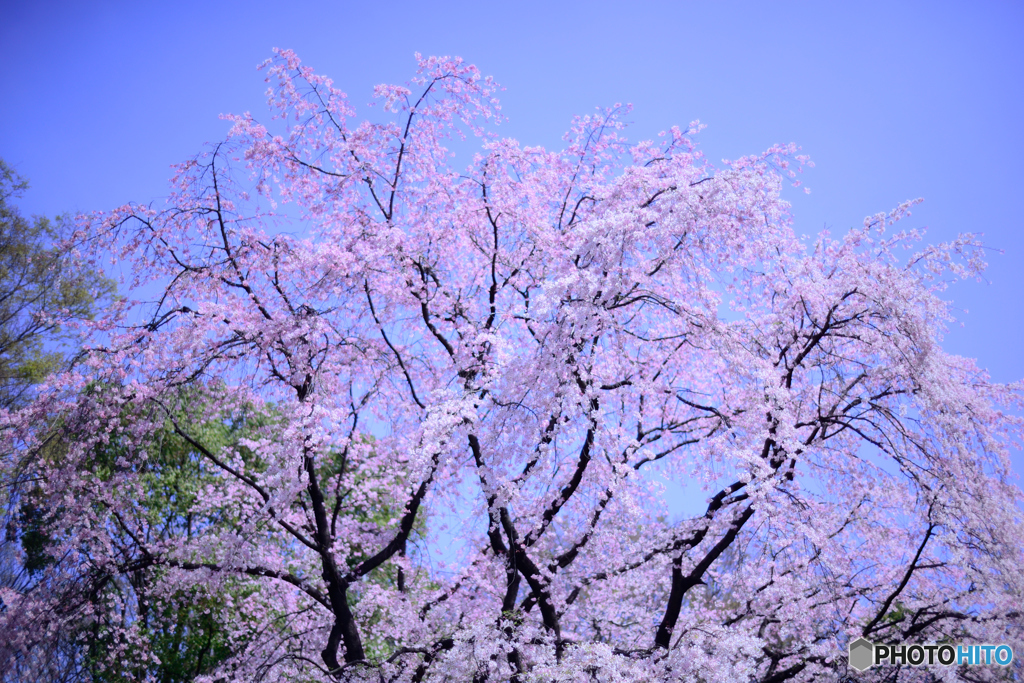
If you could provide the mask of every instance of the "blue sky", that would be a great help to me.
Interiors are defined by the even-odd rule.
[[[127,201],[147,202],[165,195],[171,166],[225,135],[228,125],[217,115],[247,111],[266,119],[262,75],[253,68],[276,46],[295,49],[304,62],[331,76],[356,105],[368,101],[373,84],[405,81],[414,71],[413,53],[460,55],[505,85],[503,134],[526,143],[557,147],[572,116],[621,101],[634,104],[632,136],[642,139],[697,118],[709,126],[697,139],[712,160],[758,152],[774,143],[796,141],[817,165],[802,177],[812,195],[791,193],[798,232],[839,231],[909,198],[924,197],[907,226],[929,226],[929,241],[942,241],[961,231],[982,232],[992,248],[987,284],[958,285],[948,294],[970,314],[947,336],[947,349],[978,358],[999,382],[1024,379],[1024,163],[1024,2],[668,2],[614,3],[591,2],[441,3],[300,2],[77,2],[0,0],[0,155],[33,183],[21,206],[24,212],[45,214],[110,208]]]

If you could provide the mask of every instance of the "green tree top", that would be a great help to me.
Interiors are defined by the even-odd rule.
[[[0,158],[0,407],[9,409],[17,406],[26,398],[31,386],[59,367],[65,358],[59,349],[65,338],[62,333],[62,322],[90,317],[98,299],[113,292],[113,283],[98,273],[80,265],[58,246],[61,238],[63,221],[52,222],[44,217],[25,218],[11,201],[20,197],[28,187],[28,182]]]

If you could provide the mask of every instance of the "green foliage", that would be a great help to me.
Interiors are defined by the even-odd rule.
[[[146,566],[123,576],[107,578],[93,598],[96,618],[80,626],[88,646],[84,658],[93,683],[133,680],[154,680],[163,683],[183,683],[207,672],[234,653],[241,643],[231,641],[225,625],[238,605],[255,589],[245,581],[227,582],[212,593],[196,586],[167,595],[151,593],[165,568],[161,566]],[[143,446],[146,458],[128,457],[127,440],[114,431],[107,446],[94,452],[85,468],[105,482],[118,471],[118,462],[131,462],[144,493],[138,508],[155,540],[193,537],[209,525],[237,522],[235,510],[219,509],[207,517],[197,518],[192,511],[196,499],[215,478],[204,458],[174,430],[170,418]],[[237,443],[275,418],[244,407],[233,414],[196,424],[194,415],[207,414],[204,403],[209,397],[196,387],[182,390],[174,419],[213,452],[232,447],[255,469],[261,467],[254,454]],[[114,641],[128,626],[134,628],[142,642],[148,643],[148,653],[143,653],[134,644]],[[108,662],[106,654],[121,646],[124,656],[115,663]]]
[[[61,366],[65,358],[59,350],[63,337],[62,323],[68,320],[90,318],[99,300],[113,293],[113,283],[95,271],[78,263],[56,245],[63,235],[66,221],[58,220],[56,224],[43,217],[24,218],[11,201],[23,195],[29,184],[0,159],[0,407],[13,408],[23,403],[31,386]]]
[[[883,616],[883,621],[890,624],[896,624],[906,619],[907,611],[903,602],[898,600],[896,600],[892,608]]]
[[[90,623],[81,625],[83,639],[88,643],[83,658],[91,683],[101,683],[131,680],[153,680],[162,683],[185,683],[206,672],[233,654],[238,644],[230,641],[223,622],[226,610],[230,609],[224,597],[206,593],[197,587],[177,592],[170,596],[146,595],[146,588],[154,577],[141,574],[129,578],[128,582],[110,582],[96,599],[97,617]],[[149,646],[141,652],[134,643],[117,639],[123,637],[124,613],[126,607],[134,607],[136,636]],[[107,655],[118,648],[124,654],[112,662]],[[239,587],[233,592],[242,596],[247,589]]]
[[[161,600],[156,607],[161,612],[157,621],[167,627],[160,629],[151,629],[150,634],[153,651],[157,654],[161,661],[159,680],[163,683],[172,683],[190,681],[196,676],[208,671],[216,664],[233,654],[233,648],[217,615],[225,608],[223,600],[212,598],[195,599],[184,595],[176,595],[174,600]]]

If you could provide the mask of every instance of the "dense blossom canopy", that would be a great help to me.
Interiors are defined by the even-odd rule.
[[[135,205],[81,219],[81,256],[114,259],[130,278],[130,294],[89,325],[87,354],[74,371],[52,378],[36,404],[2,418],[7,453],[37,514],[45,561],[28,586],[2,588],[0,626],[9,678],[28,680],[57,665],[41,653],[63,637],[65,664],[152,681],[192,633],[210,633],[211,644],[190,666],[197,681],[804,681],[844,679],[848,641],[1006,643],[1020,647],[1024,557],[1020,490],[1010,482],[1009,450],[1020,438],[1019,388],[993,384],[973,362],[944,352],[938,344],[950,315],[941,290],[983,268],[973,237],[921,249],[916,232],[895,229],[910,203],[837,237],[797,238],[780,191],[806,160],[786,145],[715,167],[691,144],[695,124],[634,145],[623,138],[622,107],[574,120],[563,151],[553,152],[496,137],[495,85],[458,59],[422,58],[410,87],[378,86],[372,118],[359,120],[344,94],[285,50],[265,65],[276,124],[236,115],[227,140],[179,168],[165,209]],[[454,170],[447,147],[483,140],[468,170]],[[954,669],[904,668],[898,680],[953,675]],[[665,500],[683,489],[689,497],[682,515]],[[1006,673],[992,666],[969,672],[982,679]]]

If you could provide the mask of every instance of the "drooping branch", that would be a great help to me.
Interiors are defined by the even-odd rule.
[[[872,633],[889,612],[890,607],[908,585],[914,572],[920,568],[919,561],[936,527],[935,523],[930,522],[919,545],[900,582],[896,587],[883,601],[876,614],[863,628],[862,635],[866,637]]]

